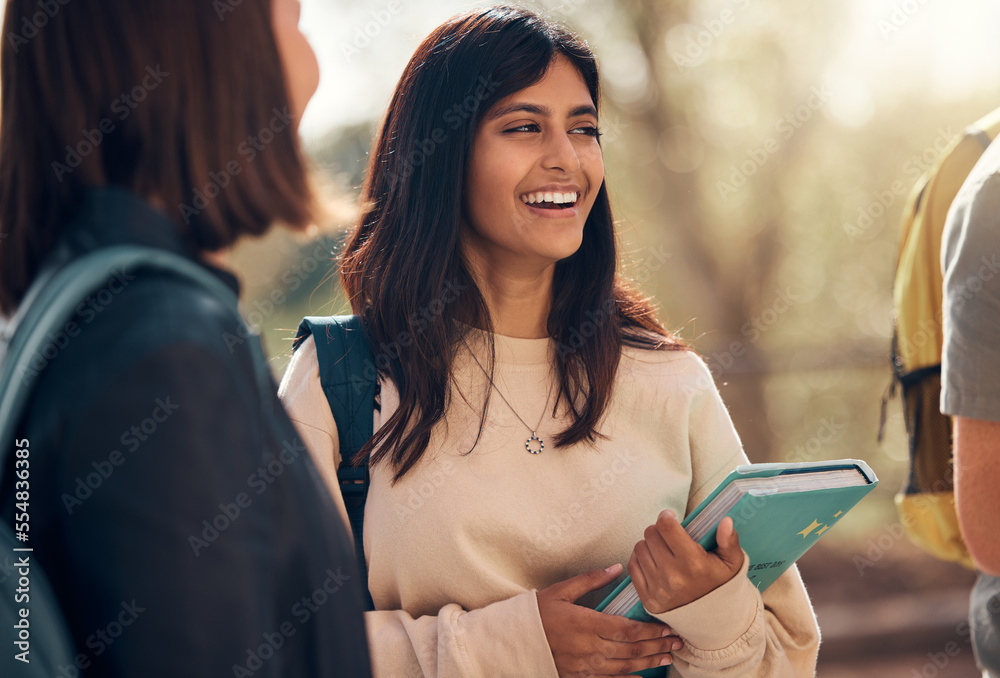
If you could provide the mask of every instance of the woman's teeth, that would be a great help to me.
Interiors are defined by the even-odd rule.
[[[530,204],[545,208],[568,207],[574,205],[578,196],[577,192],[536,192],[527,194],[521,195],[521,201],[526,204]]]

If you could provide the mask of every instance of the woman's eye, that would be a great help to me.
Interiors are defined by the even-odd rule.
[[[537,124],[529,123],[504,130],[504,133],[507,134],[519,132],[539,132],[540,128]]]
[[[541,128],[538,124],[532,123],[525,124],[503,130],[503,134],[524,133],[537,133],[541,132]],[[587,125],[575,128],[569,131],[570,134],[590,136],[598,139],[601,135],[599,128]]]

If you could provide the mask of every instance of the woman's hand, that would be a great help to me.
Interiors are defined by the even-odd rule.
[[[674,512],[668,509],[660,513],[655,524],[646,529],[643,540],[636,544],[628,565],[628,570],[638,594],[648,612],[658,614],[671,610],[696,600],[730,580],[741,569],[744,557],[731,518],[727,517],[720,522],[717,533],[718,548],[709,553],[690,537],[678,521]]]
[[[622,568],[618,563],[605,570],[593,570],[555,584],[537,592],[538,606],[543,626],[560,677],[619,676],[627,678],[626,674],[643,669],[666,665],[672,662],[670,651],[681,648],[681,642],[665,624],[640,622],[620,616],[606,614],[573,604],[580,597],[613,581]]]

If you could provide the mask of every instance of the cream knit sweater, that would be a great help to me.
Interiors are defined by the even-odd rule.
[[[523,444],[531,433],[495,392],[490,399],[486,424],[471,454],[489,381],[464,347],[456,358],[453,388],[444,420],[433,430],[428,452],[394,487],[387,466],[373,467],[363,535],[375,612],[365,613],[375,677],[425,676],[557,678],[557,673],[540,618],[535,591],[590,569],[628,562],[634,545],[664,507],[683,515],[696,506],[732,468],[747,461],[726,409],[703,362],[692,352],[624,350],[610,406],[601,429],[605,440],[556,449],[553,438],[569,421],[562,407],[556,420],[546,413],[537,433],[547,443],[542,454],[530,455]],[[814,676],[820,631],[796,567],[791,568],[761,596],[745,575],[748,564],[745,557],[742,573],[693,603],[657,616],[686,641],[675,654],[673,677]],[[347,522],[335,474],[340,458],[335,424],[320,384],[315,344],[310,337],[296,352],[280,386],[280,396],[313,456]],[[527,423],[539,421],[553,376],[551,340],[496,337],[496,385]],[[382,412],[374,415],[376,429],[399,404],[392,382],[382,382]],[[469,347],[487,364],[482,334],[469,338]],[[593,606],[611,590],[611,586],[580,602]]]

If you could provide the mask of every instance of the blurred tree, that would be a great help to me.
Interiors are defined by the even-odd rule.
[[[312,145],[311,154],[315,160],[337,184],[341,190],[353,196],[357,195],[363,182],[371,141],[375,133],[377,121],[365,121],[359,123],[335,129]]]
[[[788,254],[782,181],[816,127],[807,124],[823,103],[813,92],[818,64],[811,69],[800,63],[793,67],[786,36],[825,19],[813,8],[808,14],[789,12],[779,29],[763,30],[751,16],[748,2],[694,3],[684,1],[638,0],[617,5],[626,34],[619,37],[634,42],[647,78],[640,98],[631,92],[624,102],[613,79],[606,78],[611,106],[630,113],[625,155],[630,168],[628,185],[610,180],[625,199],[626,213],[643,223],[641,240],[663,243],[672,255],[653,287],[673,323],[678,318],[698,318],[688,328],[711,333],[692,337],[718,380],[729,385],[724,393],[745,445],[755,460],[770,460],[776,455],[768,419],[765,378],[774,360],[759,341],[781,315],[806,294],[803,290],[783,289],[780,263]],[[797,118],[794,110],[812,95],[814,106]],[[785,109],[792,111],[790,121],[781,118]],[[831,35],[826,21],[824,35]],[[643,145],[655,152],[642,152]]]

